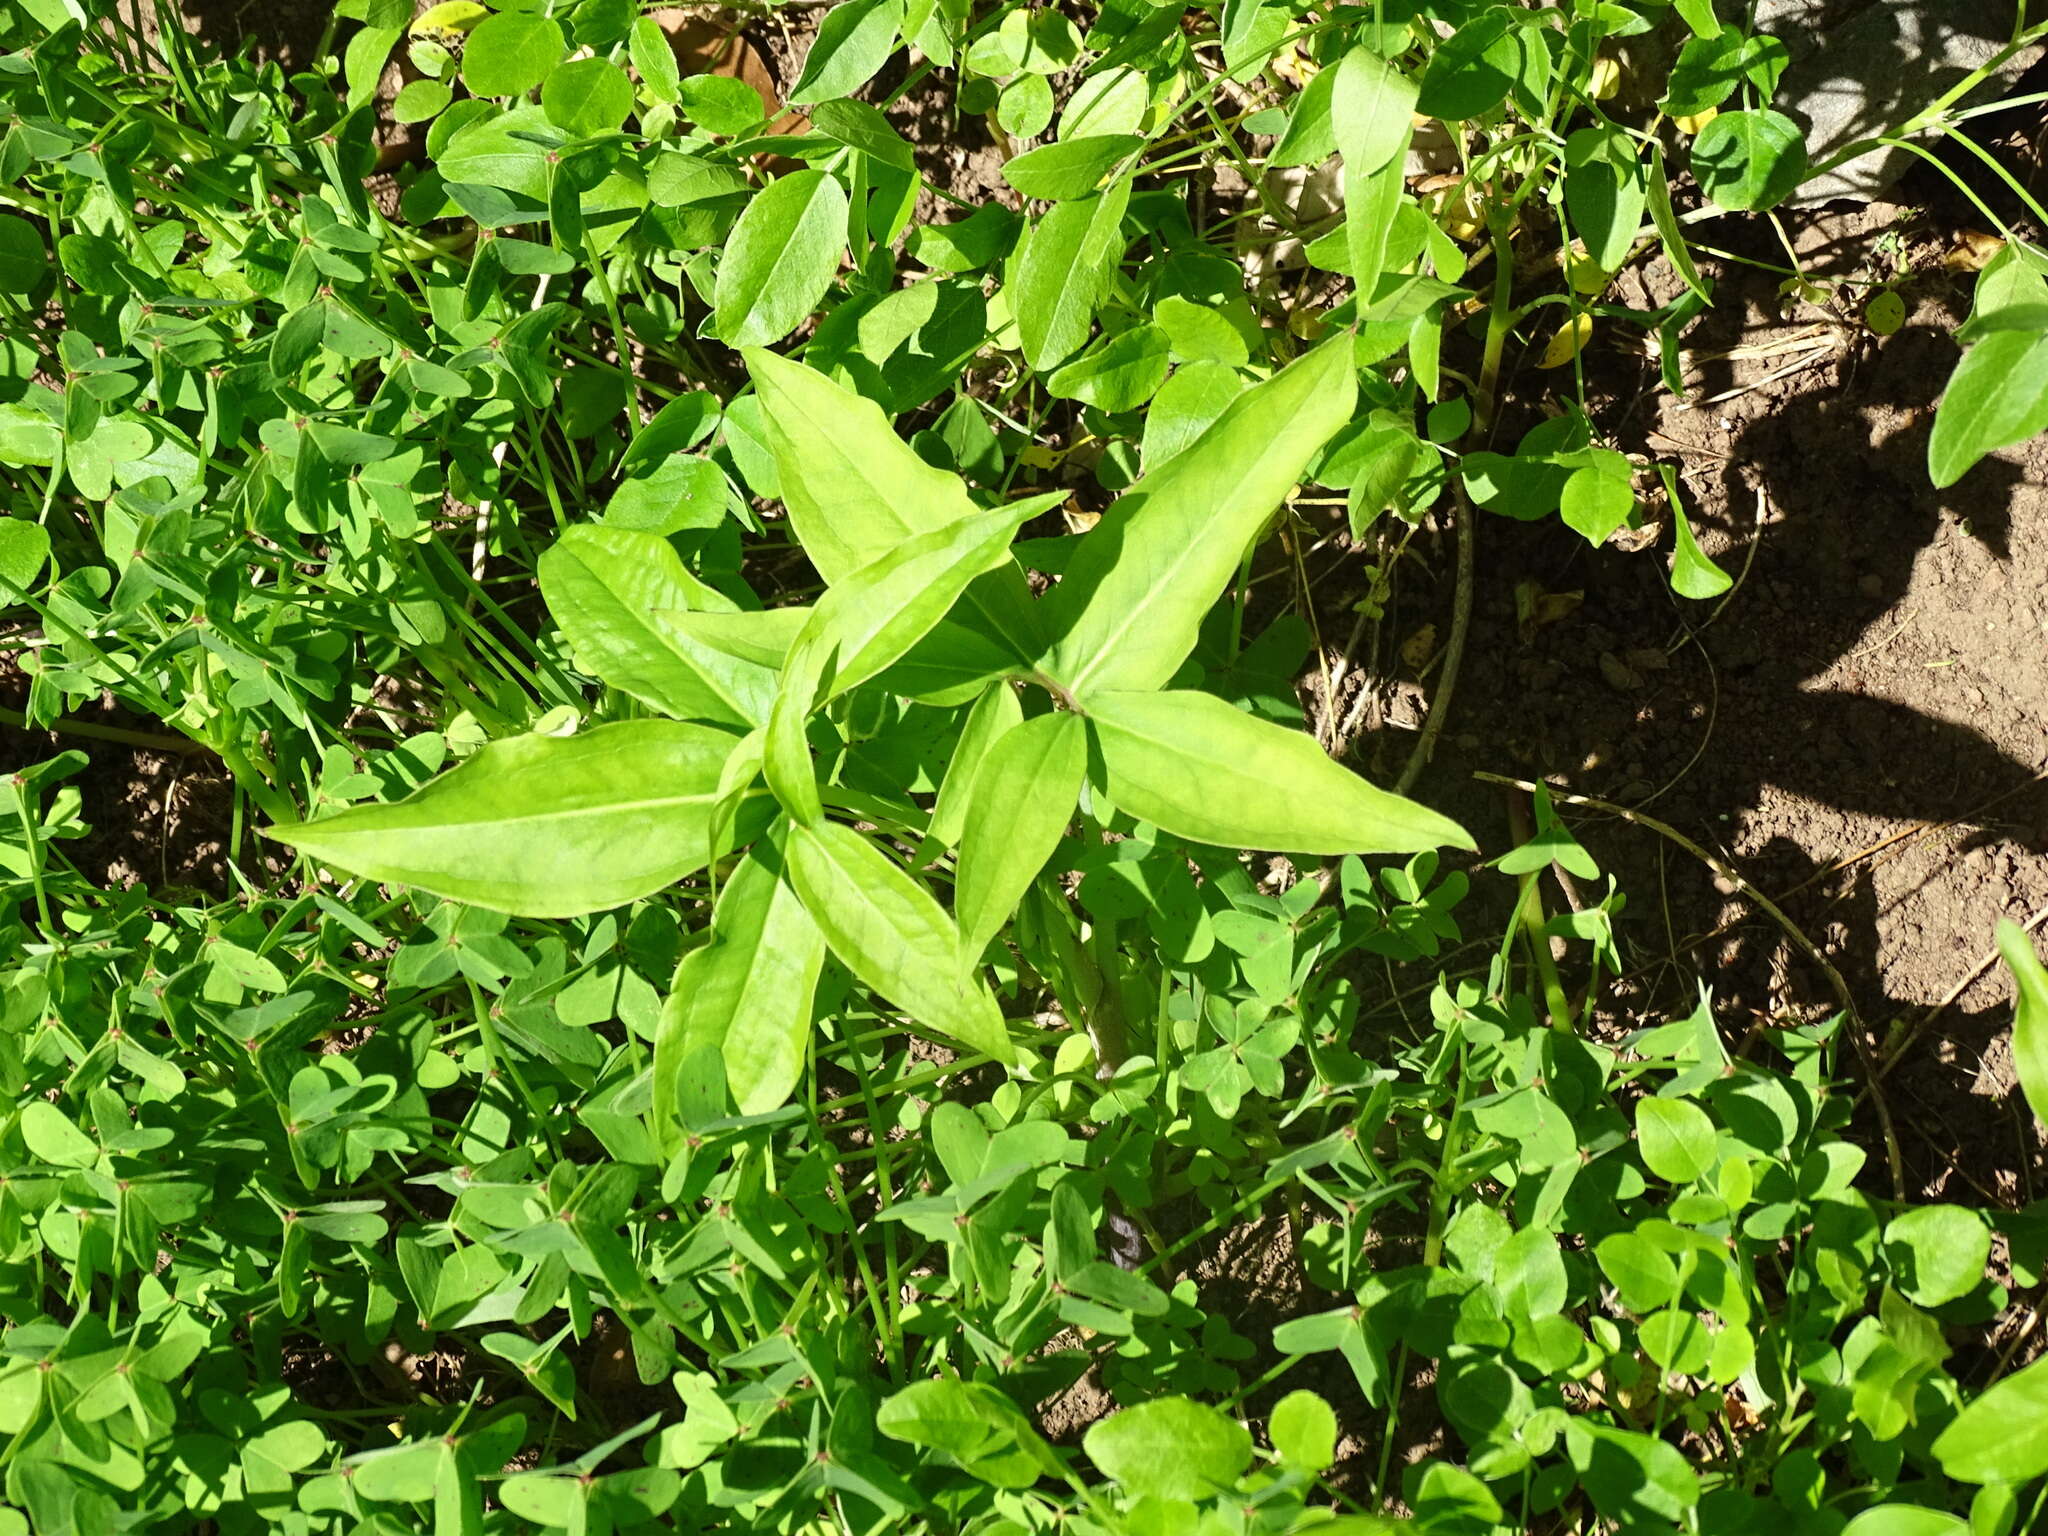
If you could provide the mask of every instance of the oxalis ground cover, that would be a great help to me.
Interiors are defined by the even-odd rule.
[[[1051,6],[909,0],[684,13],[615,0],[357,0],[275,16],[87,0],[0,0],[0,1077],[0,1531],[1433,1533],[1651,1531],[2000,1536],[2035,1526],[2048,1472],[2048,1363],[2034,1364],[2048,1223],[2034,1203],[2048,1075],[2039,795],[2048,266],[2032,184],[2039,21],[1901,4],[1881,112],[1844,129],[1803,106],[1824,14],[1711,0]],[[1896,203],[1812,213],[1877,157],[1918,164]]]

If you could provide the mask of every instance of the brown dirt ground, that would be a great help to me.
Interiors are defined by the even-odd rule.
[[[1929,487],[1924,461],[1934,399],[1952,367],[1968,290],[1938,268],[1943,241],[1904,205],[1788,215],[1795,247],[1810,270],[1844,278],[1878,260],[1882,241],[1910,254],[1908,324],[1885,339],[1804,306],[1784,315],[1771,274],[1724,264],[1715,308],[1689,335],[1688,399],[1664,391],[1655,362],[1617,350],[1588,358],[1594,419],[1625,451],[1679,466],[1683,494],[1704,548],[1741,581],[1721,609],[1672,597],[1658,548],[1592,551],[1565,529],[1485,518],[1473,629],[1448,744],[1424,782],[1466,811],[1486,846],[1507,834],[1497,794],[1457,783],[1475,769],[1535,778],[1652,813],[1717,853],[1781,905],[1841,971],[1880,1049],[1889,1031],[1907,1029],[1907,1052],[1883,1085],[1915,1191],[2008,1208],[2032,1197],[2043,1149],[2012,1091],[2009,982],[2000,967],[1977,970],[1999,916],[2024,921],[2048,908],[2048,739],[2048,666],[2048,442],[2000,453],[1944,493]],[[1624,930],[1638,979],[1616,997],[1625,1007],[1681,997],[1695,974],[1711,986],[1732,1040],[1756,1018],[1834,1010],[1832,991],[1774,925],[1703,863],[1637,824],[1573,812],[1582,837],[1631,897]],[[1584,600],[1563,619],[1527,632],[1517,625],[1512,586],[1525,578]],[[1648,308],[1675,295],[1679,279],[1659,261],[1623,279],[1621,300]],[[1550,377],[1525,368],[1516,378],[1526,426]],[[1731,227],[1714,234],[1770,261],[1769,232]]]

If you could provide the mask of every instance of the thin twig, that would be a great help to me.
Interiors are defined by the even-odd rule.
[[[1926,821],[1914,823],[1820,867],[1781,894],[1780,901],[1787,901],[1826,879],[1850,869],[1903,842],[1976,820],[1984,813],[2048,779],[2047,769],[1955,816],[1938,822]],[[1683,942],[1669,936],[1669,951],[1656,962],[1659,967],[1674,962],[1679,955],[1729,933],[1743,921],[1737,917],[1706,931],[1688,936]],[[1617,981],[1636,981],[1652,968],[1643,965],[1619,977]]]

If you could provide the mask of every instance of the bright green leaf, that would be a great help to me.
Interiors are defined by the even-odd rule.
[[[503,12],[484,19],[468,35],[462,57],[462,79],[473,95],[484,97],[521,95],[541,83],[564,55],[566,45],[559,25],[548,17],[522,12]]]
[[[2048,1359],[2039,1360],[1995,1384],[1969,1403],[1933,1443],[1932,1452],[1946,1476],[1970,1483],[2026,1483],[2048,1471]]]
[[[787,839],[786,875],[823,933],[832,952],[854,975],[909,1014],[916,1023],[1006,1064],[1013,1058],[1003,1014],[979,977],[962,971],[958,930],[929,892],[863,835],[836,822],[822,821],[813,826],[792,826]]]
[[[765,722],[777,682],[773,668],[707,653],[682,627],[665,621],[666,613],[692,610],[731,611],[731,601],[691,576],[667,539],[634,530],[585,525],[570,528],[537,562],[543,596],[580,664],[604,681],[674,717],[749,726]]]
[[[761,1114],[784,1104],[801,1079],[811,1023],[812,1000],[825,952],[825,938],[791,888],[760,858],[752,853],[737,866],[720,892],[712,923],[712,942],[687,956],[666,1003],[655,1048],[655,1115],[665,1122],[673,1117],[675,1079],[684,1061],[702,1049],[716,1052],[723,1059],[727,1084],[741,1115]]]
[[[1938,404],[1928,447],[1928,473],[1936,489],[1954,484],[1985,455],[2030,438],[2048,427],[2048,335],[2033,329],[1997,330],[1982,336],[1963,354]]]
[[[803,170],[776,179],[753,198],[727,238],[716,271],[714,299],[718,331],[727,345],[737,348],[772,342],[795,330],[816,307],[831,284],[845,250],[848,201],[837,179],[823,171]]]
[[[1183,1396],[1160,1398],[1122,1410],[1090,1427],[1083,1440],[1084,1451],[1098,1469],[1122,1485],[1129,1497],[1192,1500],[1210,1499],[1232,1488],[1251,1457],[1251,1437],[1242,1425],[1213,1408]]]
[[[1697,1105],[1678,1099],[1646,1097],[1636,1104],[1637,1137],[1643,1161],[1652,1173],[1674,1184],[1690,1184],[1706,1178],[1717,1161],[1716,1136],[1711,1119]]]
[[[91,1167],[99,1159],[100,1147],[87,1136],[56,1106],[42,1099],[30,1099],[20,1110],[19,1126],[23,1139],[32,1155],[41,1161],[66,1167]]]
[[[0,599],[13,600],[17,595],[31,590],[49,556],[51,545],[49,534],[40,524],[20,516],[0,516]]]
[[[1709,122],[1693,141],[1689,165],[1707,197],[1720,207],[1740,211],[1769,209],[1791,194],[1808,173],[1804,134],[1790,118],[1765,108],[1722,113]]]
[[[1049,628],[1059,637],[1045,663],[1047,672],[1070,691],[1155,688],[1166,682],[1192,650],[1201,621],[1237,570],[1247,547],[1319,449],[1350,416],[1356,387],[1349,337],[1339,337],[1239,397],[1201,437],[1127,492],[1083,539],[1065,578],[1044,603]]]
[[[2037,1119],[2048,1119],[2048,967],[2044,967],[2024,929],[2009,920],[2002,919],[1997,930],[1998,948],[2015,981],[2015,1006],[2012,1033],[2012,1052],[2020,1086]],[[4,563],[0,563],[0,578],[7,575]]]
[[[1290,1467],[1313,1474],[1323,1471],[1335,1462],[1338,1427],[1335,1413],[1323,1398],[1310,1391],[1297,1390],[1289,1393],[1274,1406],[1268,1420],[1269,1435],[1283,1462]]]
[[[1068,138],[1030,150],[1004,163],[1003,177],[1024,196],[1049,201],[1066,201],[1090,196],[1099,190],[1103,179],[1118,165],[1142,147],[1145,139],[1135,134],[1119,134],[1082,138]]]
[[[1089,694],[1084,701],[1101,757],[1109,799],[1119,808],[1182,838],[1223,847],[1312,854],[1355,852],[1414,852],[1445,845],[1470,848],[1471,840],[1455,823],[1411,801],[1380,789],[1330,759],[1310,735],[1252,717],[1213,695],[1193,692],[1116,692]]]
[[[1917,1306],[1933,1308],[1961,1299],[1986,1281],[1993,1234],[1981,1214],[1946,1203],[1909,1208],[1891,1221],[1884,1230],[1885,1252],[1901,1293]]]
[[[549,73],[542,87],[542,107],[549,120],[574,137],[585,138],[613,132],[622,127],[633,106],[633,86],[623,71],[605,59],[592,57],[570,61]]]
[[[875,75],[893,50],[903,18],[903,0],[844,0],[829,11],[819,26],[797,82],[788,97],[791,104],[800,106],[851,95]]]
[[[1923,1507],[1898,1504],[1884,1504],[1864,1510],[1842,1527],[1841,1536],[1970,1536],[1972,1524],[1960,1516]]]
[[[449,898],[523,916],[566,917],[601,910],[648,895],[702,867],[713,854],[708,838],[721,770],[737,739],[711,727],[661,721],[610,724],[567,738],[528,735],[490,743],[462,765],[399,802],[355,807],[317,820],[268,828],[267,834],[324,863],[370,879],[415,886]]]
[[[1106,294],[1113,268],[1123,249],[1122,220],[1129,202],[1131,182],[1125,177],[1103,192],[1057,204],[1031,228],[1008,267],[1006,288],[1024,356],[1034,369],[1049,370],[1079,351],[1087,341],[1096,308]]]
[[[962,961],[972,967],[1007,921],[1057,845],[1072,816],[1086,768],[1087,732],[1079,716],[1063,712],[1027,720],[997,738],[976,771],[962,832],[955,901],[962,937]]]

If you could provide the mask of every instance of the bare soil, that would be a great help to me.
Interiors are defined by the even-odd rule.
[[[2006,1207],[2031,1199],[2042,1146],[2012,1091],[2009,982],[2000,967],[1979,968],[1998,917],[2025,921],[2048,909],[2048,739],[2048,443],[2000,453],[1943,493],[1928,485],[1926,450],[1934,400],[1953,365],[1968,288],[1938,265],[1951,237],[1901,204],[1788,215],[1794,245],[1812,274],[1846,278],[1904,252],[1908,323],[1883,339],[1806,304],[1784,313],[1772,273],[1719,263],[1716,306],[1689,335],[1688,398],[1664,391],[1655,360],[1593,348],[1594,420],[1627,452],[1679,465],[1683,497],[1704,548],[1740,582],[1722,605],[1673,598],[1663,572],[1670,538],[1634,553],[1590,549],[1566,529],[1485,518],[1472,635],[1449,741],[1425,782],[1464,811],[1487,847],[1508,835],[1498,792],[1458,782],[1476,770],[1534,778],[1652,814],[1725,858],[1815,941],[1846,980],[1875,1052],[1906,1050],[1883,1084],[1915,1193]],[[1582,838],[1632,898],[1622,929],[1636,973],[1616,997],[1625,1006],[1681,1005],[1696,974],[1711,988],[1731,1041],[1757,1020],[1836,1011],[1833,988],[1768,916],[1705,864],[1639,823],[1573,811]],[[1514,585],[1533,578],[1546,593],[1584,595],[1564,619],[1530,628],[1518,623]],[[1680,281],[1661,261],[1624,280],[1622,301],[1648,308],[1674,296]],[[1522,427],[1567,380],[1524,369],[1516,377]],[[1729,225],[1706,235],[1783,266],[1766,230]]]

